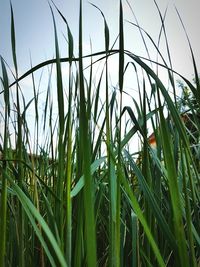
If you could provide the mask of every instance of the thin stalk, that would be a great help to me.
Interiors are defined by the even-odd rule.
[[[63,220],[64,216],[63,211],[63,196],[64,174],[64,162],[65,156],[64,154],[65,150],[63,137],[64,139],[64,104],[63,89],[62,78],[61,65],[59,51],[59,47],[57,33],[56,25],[54,15],[52,10],[51,8],[52,14],[54,27],[55,41],[56,62],[57,84],[57,90],[58,112],[59,131],[58,142],[58,180],[56,188],[58,198],[59,198],[61,202],[61,206],[59,202],[56,206],[56,215],[58,227],[60,235],[61,247],[63,251],[64,249],[64,238]]]
[[[72,90],[72,84],[71,77],[72,79],[71,64],[69,67],[69,94],[68,113],[67,133],[67,161],[66,180],[66,217],[67,215],[66,221],[67,219],[66,226],[66,253],[67,263],[69,267],[71,266],[71,253],[72,231],[72,206],[70,192],[71,194],[71,186],[72,166],[72,132],[71,113],[71,104],[72,96],[71,98]]]
[[[22,140],[22,129],[23,125],[21,115],[20,105],[19,88],[18,82],[16,82],[16,88],[17,116],[17,157],[19,161],[17,166],[18,170],[18,183],[20,188],[22,188],[23,178],[23,172],[22,157],[23,159],[22,152],[23,143]],[[24,215],[22,207],[18,202],[19,208],[19,224],[18,222],[19,227],[18,230],[20,234],[19,237],[19,263],[21,267],[24,267],[25,262],[24,255]],[[16,51],[15,32],[15,28],[13,10],[11,4],[11,35],[12,53],[15,71],[16,81],[18,80],[18,71],[17,60]]]
[[[181,146],[180,145],[181,153],[181,162],[183,181],[183,190],[185,201],[185,207],[186,215],[187,227],[189,242],[190,253],[191,265],[192,263],[191,267],[196,267],[197,265],[195,258],[195,251],[194,246],[195,248],[194,242],[192,230],[192,225],[191,208],[188,193],[187,183],[186,176],[186,169],[187,165],[186,162],[185,157],[187,157],[187,151]]]
[[[121,118],[122,110],[122,96],[123,92],[124,76],[124,35],[123,16],[123,12],[122,1],[120,1],[119,22],[119,84],[120,98],[119,113],[118,144],[118,157],[117,170],[116,191],[116,206],[117,210],[116,215],[116,255],[115,254],[116,260],[116,265],[114,266],[119,267],[120,265],[120,246],[121,242],[120,237],[120,224],[121,204],[121,199],[120,180],[119,175],[121,168],[122,170],[121,157],[122,151],[121,145],[122,125],[122,116]]]
[[[164,157],[164,159],[166,166],[168,182],[169,190],[171,199],[171,203],[173,212],[174,220],[174,230],[177,241],[178,250],[179,254],[179,259],[178,257],[177,262],[180,262],[182,267],[188,267],[189,265],[187,249],[186,245],[186,241],[183,222],[182,218],[182,214],[180,194],[178,186],[177,178],[177,174],[172,149],[172,142],[171,137],[164,118],[161,102],[160,98],[159,91],[158,92],[159,111],[161,123],[160,121],[161,138],[163,147]]]
[[[7,160],[8,154],[8,147],[9,131],[8,133],[9,117],[10,109],[9,104],[10,106],[9,97],[9,90],[8,79],[6,69],[2,58],[1,57],[1,61],[3,76],[4,96],[5,108],[4,119],[5,117],[4,128],[4,141],[3,146],[4,160],[2,165],[1,186],[1,196],[0,211],[1,215],[0,220],[0,236],[1,234],[0,243],[0,267],[2,267],[6,266],[5,258],[6,254],[6,239],[7,231],[6,227],[7,223],[7,182],[6,175],[8,171],[8,164]]]
[[[79,82],[80,112],[80,124],[79,129],[80,133],[81,149],[83,161],[83,172],[85,180],[85,184],[83,192],[84,196],[85,225],[85,233],[86,251],[86,255],[87,263],[88,267],[93,267],[97,266],[96,245],[96,237],[94,213],[94,191],[93,182],[90,170],[90,166],[91,162],[90,157],[90,144],[88,126],[88,121],[86,109],[86,102],[84,88],[83,64],[82,49],[82,43],[83,45],[82,36],[82,0],[80,0],[79,28]]]

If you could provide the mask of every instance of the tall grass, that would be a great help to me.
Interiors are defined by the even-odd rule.
[[[130,24],[138,29],[147,50],[148,59],[142,58],[125,49],[123,8],[122,1],[119,1],[119,35],[113,47],[110,41],[110,30],[104,15],[98,7],[94,6],[94,12],[99,11],[103,18],[105,47],[103,51],[84,55],[83,48],[82,1],[80,1],[78,56],[74,55],[74,39],[66,19],[53,2],[51,6],[55,39],[55,58],[43,62],[31,68],[19,78],[16,49],[14,14],[11,5],[11,29],[12,53],[14,68],[14,82],[9,82],[10,70],[5,61],[1,56],[1,92],[4,97],[4,109],[1,113],[4,131],[1,131],[0,188],[1,195],[0,240],[0,266],[114,266],[184,266],[198,266],[200,259],[200,228],[199,207],[200,203],[199,156],[200,105],[199,98],[199,77],[190,42],[189,45],[194,66],[195,79],[194,84],[172,69],[170,50],[164,20],[157,5],[161,21],[161,29],[157,46],[148,33],[137,24]],[[46,91],[44,112],[41,116],[39,109],[39,92],[35,80],[35,72],[47,67],[49,74]],[[68,56],[61,59],[55,17],[55,11],[65,23],[68,43]],[[130,70],[138,85],[138,101],[129,95],[130,105],[124,103],[126,73]],[[113,56],[118,56],[118,85],[111,90],[109,62]],[[20,83],[27,76],[32,77],[33,91],[33,98],[27,103],[22,92]],[[148,38],[152,43],[163,62],[156,62],[151,59],[146,41]],[[162,54],[158,46],[163,31],[167,47],[167,60]],[[152,148],[148,142],[149,128],[153,129],[156,140],[156,149]],[[167,71],[169,82],[168,86],[159,78],[158,67]],[[34,107],[34,120],[30,124],[27,115],[30,107]],[[178,89],[181,93],[178,98],[176,77],[183,80]],[[99,61],[103,66],[98,74],[94,70]],[[68,68],[67,76],[63,73],[62,64],[66,64]],[[54,78],[52,68],[56,66],[56,76]],[[39,143],[41,131],[44,142]],[[53,97],[55,89],[57,97]],[[137,150],[138,141],[140,145]]]

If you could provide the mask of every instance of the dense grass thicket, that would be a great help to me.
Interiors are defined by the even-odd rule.
[[[5,59],[1,58],[1,93],[4,103],[1,109],[0,118],[2,126],[0,140],[1,146],[0,168],[0,267],[72,266],[77,267],[107,266],[111,267],[128,266],[142,266],[197,267],[200,261],[200,163],[199,135],[200,129],[200,82],[193,52],[189,42],[194,71],[193,83],[172,69],[170,53],[165,53],[165,59],[159,49],[159,39],[157,45],[153,40],[139,25],[132,23],[132,27],[138,29],[144,42],[148,39],[157,51],[159,62],[153,62],[150,56],[145,59],[135,55],[133,51],[125,50],[123,6],[119,0],[119,34],[114,45],[110,41],[110,31],[104,15],[95,5],[94,9],[102,17],[104,25],[105,50],[87,55],[83,54],[82,25],[82,1],[80,1],[78,54],[75,55],[73,36],[68,25],[67,20],[53,3],[51,7],[55,37],[55,57],[31,68],[23,76],[19,77],[16,49],[14,13],[11,5],[11,32],[13,67],[8,66]],[[65,58],[60,57],[55,16],[55,12],[66,25],[67,53]],[[46,88],[42,88],[45,96],[43,113],[39,107],[39,89],[35,80],[35,73],[47,68],[49,75]],[[130,95],[128,104],[124,100],[125,95],[124,86],[127,71],[132,72],[132,79],[136,81],[138,97],[137,101]],[[109,62],[112,57],[118,57],[118,86],[111,86],[109,77],[110,73]],[[28,76],[32,78],[33,98],[27,102],[20,83]],[[163,35],[169,52],[164,20],[158,8],[161,20],[160,37]],[[167,84],[158,77],[161,68],[168,74]],[[156,148],[150,145],[148,138],[151,132],[155,132]],[[34,115],[31,124],[27,117],[28,110],[34,107]],[[98,73],[94,70],[98,63],[102,63]],[[65,64],[67,71],[63,72],[62,64]],[[41,132],[44,141],[40,144]],[[57,68],[54,76],[53,68]]]

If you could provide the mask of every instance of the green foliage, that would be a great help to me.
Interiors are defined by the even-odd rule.
[[[161,67],[167,71],[169,80],[169,89],[163,82],[155,70],[151,58],[147,61],[124,48],[126,44],[122,1],[119,1],[119,41],[118,48],[110,48],[111,41],[109,28],[105,16],[99,8],[93,5],[94,11],[98,10],[103,17],[105,50],[83,56],[82,0],[80,1],[78,55],[74,55],[74,39],[66,19],[54,3],[51,7],[55,39],[55,58],[43,62],[27,71],[24,75],[18,78],[18,71],[15,34],[14,13],[11,5],[11,29],[12,53],[15,72],[15,82],[9,82],[6,64],[1,57],[1,66],[2,72],[1,81],[5,110],[1,114],[4,124],[4,132],[0,134],[3,141],[0,157],[0,192],[1,200],[0,213],[0,266],[71,266],[78,267],[87,266],[91,267],[98,266],[167,266],[171,267],[184,266],[196,267],[199,263],[200,255],[200,225],[199,221],[200,189],[200,160],[199,140],[200,124],[199,81],[194,56],[191,50],[194,67],[195,79],[194,84],[173,70],[167,63],[152,38],[138,25],[130,24],[138,29],[147,50],[144,35],[152,42],[164,63],[155,63],[155,68]],[[35,71],[50,66],[45,101],[44,115],[39,112],[39,90],[35,82]],[[60,58],[59,41],[54,13],[58,13],[60,19],[65,23],[68,42],[68,54],[66,58]],[[131,70],[138,86],[138,101],[129,95],[130,104],[126,106],[122,97],[127,93],[124,87],[127,70]],[[112,90],[109,80],[109,60],[117,54],[119,63],[118,86]],[[33,78],[33,97],[27,104],[20,88],[20,81],[29,75]],[[150,146],[148,138],[148,127],[153,129],[156,141],[156,149]],[[161,32],[164,31],[168,60],[171,61],[163,18],[157,6],[161,20]],[[36,120],[29,124],[27,114],[33,104]],[[53,97],[55,88],[51,84],[54,80],[52,65],[56,65],[56,93],[57,97]],[[99,77],[93,70],[98,62],[103,62]],[[68,75],[64,73],[62,67],[63,62],[68,66]],[[40,143],[40,128],[45,141]],[[175,81],[178,75],[182,82],[177,85]],[[85,69],[85,65],[89,58],[91,63]],[[181,91],[181,96],[177,98],[177,90]],[[17,94],[11,94],[14,86]],[[54,108],[58,115],[55,120]],[[138,149],[136,144],[141,140]],[[173,95],[168,92],[172,89]]]

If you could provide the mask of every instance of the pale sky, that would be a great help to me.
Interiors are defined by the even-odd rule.
[[[54,54],[54,37],[52,19],[50,9],[46,0],[12,0],[15,19],[17,55],[20,68],[22,72],[28,69],[30,65],[29,53],[31,53],[34,65],[47,58],[51,58]],[[188,34],[198,63],[200,62],[200,52],[199,48],[200,30],[199,20],[200,0],[156,0],[162,12],[163,13],[168,4],[168,10],[166,20],[166,27],[172,56],[175,68],[183,74],[190,74],[191,70],[189,50],[185,36],[175,11],[174,4],[179,11],[186,28]],[[89,4],[89,1],[83,0],[83,14],[84,40],[85,48],[89,47],[89,42],[91,37],[94,50],[102,50],[104,45],[103,38],[103,21],[99,12]],[[141,27],[142,26],[153,37],[156,42],[160,27],[160,19],[153,0],[129,0]],[[10,8],[9,0],[0,1],[0,53],[8,63],[12,66],[11,56],[10,35]],[[104,13],[110,28],[111,42],[114,40],[118,32],[118,12],[119,0],[91,0],[91,2],[99,7]],[[56,4],[63,13],[68,21],[76,42],[77,42],[78,26],[79,0],[54,0]],[[126,47],[136,54],[143,54],[143,45],[134,28],[125,22],[126,40]],[[57,27],[60,34],[61,55],[66,56],[65,51],[65,42],[62,33],[66,34],[64,26],[61,20],[56,14]],[[135,21],[125,0],[124,1],[124,20]]]
[[[53,58],[55,54],[54,41],[54,32],[51,12],[47,0],[12,0],[15,21],[16,41],[17,55],[19,71],[21,75],[30,68],[30,54],[31,54],[33,66],[47,59]],[[197,65],[200,66],[200,51],[199,47],[200,39],[200,27],[199,22],[200,0],[156,0],[163,16],[166,7],[168,7],[165,23],[173,66],[174,69],[191,80],[193,73],[192,62],[188,44],[182,27],[175,10],[175,5],[181,16],[190,40],[194,53]],[[92,6],[89,1],[83,0],[83,42],[84,54],[90,54],[90,39],[92,42],[93,52],[104,50],[104,26],[102,17],[99,11]],[[157,44],[161,23],[158,12],[156,8],[153,0],[129,0],[140,26],[146,30]],[[12,54],[10,36],[10,1],[6,0],[0,1],[0,54],[8,63],[13,69]],[[128,23],[127,21],[136,22],[125,0],[123,0],[125,43],[125,48],[138,55],[147,57],[141,37],[137,29]],[[119,32],[118,28],[119,0],[91,0],[91,2],[100,8],[104,14],[110,30],[110,44],[111,46]],[[75,47],[78,48],[78,30],[79,8],[79,0],[53,0],[68,21],[72,33],[74,37]],[[66,28],[63,22],[54,9],[61,53],[61,57],[66,57],[68,54],[66,49],[67,45],[63,33],[66,37]],[[21,82],[23,93],[27,101],[33,97],[31,76]],[[118,58],[113,58],[110,69],[111,75],[113,72],[113,85],[117,84]],[[131,88],[134,89],[134,84],[127,72],[125,83],[125,89]],[[148,39],[146,40],[152,60],[156,60],[156,53]],[[166,57],[166,49],[162,38],[161,47],[161,51]],[[30,107],[29,115],[31,121],[33,118],[32,107]],[[2,102],[3,96],[1,93],[0,98],[0,110],[2,107]],[[41,71],[35,74],[37,79],[41,75]],[[41,92],[41,111],[43,106],[42,99],[43,96]],[[46,83],[44,89],[41,90],[46,90]],[[117,42],[116,47],[119,47]]]

